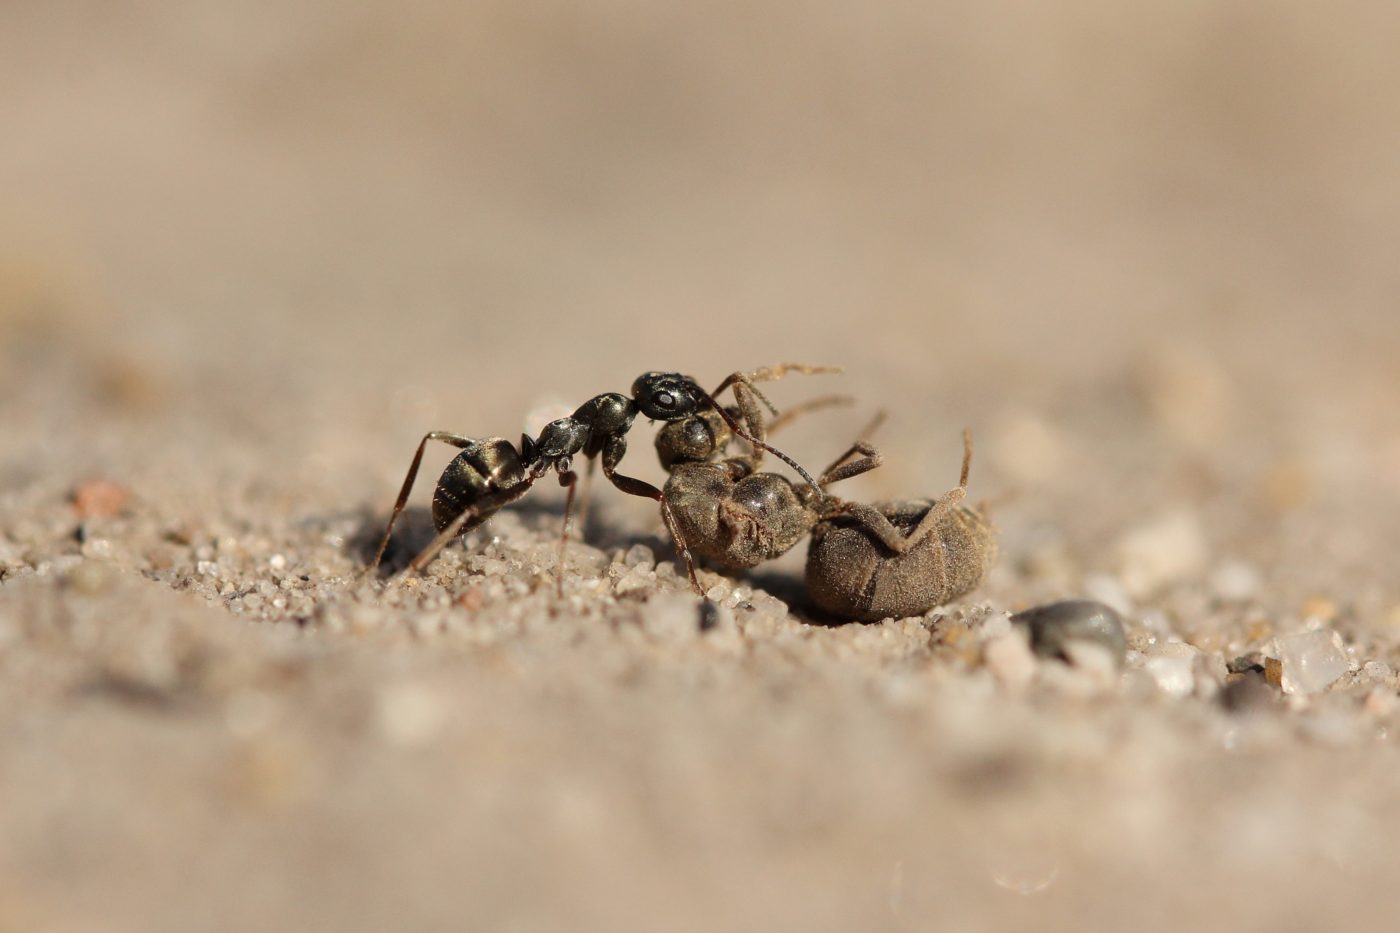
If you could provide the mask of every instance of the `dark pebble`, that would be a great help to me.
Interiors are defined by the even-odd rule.
[[[1035,607],[1013,615],[1011,622],[1028,626],[1033,652],[1042,657],[1070,660],[1066,648],[1071,642],[1086,642],[1106,648],[1120,667],[1125,660],[1127,643],[1122,622],[1117,612],[1107,605],[1090,600],[1068,600]]]
[[[1278,691],[1270,685],[1261,673],[1251,671],[1246,673],[1232,675],[1219,694],[1220,702],[1227,711],[1236,714],[1246,714],[1271,708],[1278,704],[1280,695]]]

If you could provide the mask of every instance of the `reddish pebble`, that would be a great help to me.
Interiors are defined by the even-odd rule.
[[[129,498],[129,492],[126,487],[108,480],[95,479],[83,482],[74,489],[71,499],[74,509],[82,520],[87,520],[111,517],[119,513],[125,506]]]

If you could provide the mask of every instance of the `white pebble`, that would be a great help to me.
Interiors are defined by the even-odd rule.
[[[1195,684],[1194,669],[1196,657],[1200,650],[1186,643],[1166,643],[1152,646],[1144,654],[1144,668],[1162,691],[1176,697],[1185,697],[1193,692]]]
[[[1349,670],[1350,661],[1340,635],[1331,629],[1319,629],[1275,639],[1272,654],[1282,662],[1282,690],[1289,694],[1311,694],[1323,691]]]
[[[994,611],[988,613],[975,628],[974,631],[979,641],[986,642],[1004,636],[1010,632],[1012,628],[1010,614],[1004,611]]]
[[[1388,664],[1382,661],[1371,660],[1365,663],[1361,669],[1361,674],[1364,679],[1374,682],[1389,681],[1394,675],[1394,671]]]

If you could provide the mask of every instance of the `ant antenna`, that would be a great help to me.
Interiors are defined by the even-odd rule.
[[[806,483],[814,488],[821,489],[815,479],[798,463],[788,455],[763,441],[753,437],[741,427],[735,418],[706,393],[702,393],[702,397],[717,410],[730,429],[739,437],[745,441],[770,453],[794,469],[803,479]]]

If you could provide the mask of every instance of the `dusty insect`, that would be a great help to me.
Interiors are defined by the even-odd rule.
[[[634,380],[630,395],[608,392],[589,399],[569,416],[547,424],[536,439],[522,434],[519,448],[502,437],[474,438],[443,430],[426,433],[416,449],[378,549],[366,572],[377,570],[413,487],[428,441],[438,441],[461,449],[441,474],[433,494],[432,515],[437,535],[408,565],[411,572],[421,571],[448,542],[488,520],[502,507],[524,496],[543,475],[553,470],[567,492],[558,563],[558,586],[562,593],[564,558],[578,478],[572,468],[573,457],[583,455],[591,468],[600,459],[604,475],[619,491],[656,500],[695,590],[701,591],[684,535],[679,532],[668,495],[650,483],[616,472],[627,449],[626,436],[638,414],[667,424],[711,412],[730,434],[782,459],[810,480],[797,462],[764,442],[764,424],[757,400],[764,398],[752,384],[795,372],[836,372],[836,368],[794,364],[780,364],[748,372],[737,372],[727,377],[713,393],[706,393],[693,378],[676,373],[648,372]],[[714,398],[732,387],[739,402],[738,416],[720,405]]]
[[[814,480],[803,471],[804,482],[796,483],[784,476],[760,471],[763,448],[739,456],[724,456],[734,436],[717,411],[707,411],[665,425],[655,438],[658,456],[670,474],[664,490],[689,549],[708,564],[727,571],[744,570],[781,556],[810,534],[806,582],[815,605],[833,615],[868,621],[894,616],[919,615],[977,586],[996,553],[993,529],[984,513],[962,508],[971,461],[971,434],[964,431],[964,459],[959,486],[938,499],[864,504],[830,494],[829,486],[880,467],[883,455],[865,440],[858,440]],[[766,430],[770,435],[799,415],[847,399],[834,397],[817,399],[789,410]],[[757,412],[746,419],[753,433],[765,435]],[[742,406],[753,386],[737,385],[734,394]],[[861,435],[866,437],[883,419],[879,416]]]
[[[836,616],[865,621],[920,615],[977,587],[996,555],[995,532],[985,511],[963,508],[972,455],[971,432],[964,431],[964,454],[958,486],[938,498],[865,504],[844,502],[832,506],[812,528],[805,574],[807,589],[816,606]],[[859,452],[854,447],[843,460]],[[842,466],[839,459],[828,472]]]
[[[828,485],[878,467],[881,455],[867,444],[858,443],[835,465],[815,480],[804,473],[805,481],[796,483],[781,474],[761,471],[764,449],[758,446],[740,455],[726,456],[735,437],[717,411],[708,411],[664,426],[656,437],[657,454],[670,475],[664,489],[680,532],[686,539],[688,548],[704,562],[724,571],[743,570],[781,556],[802,540],[823,517],[844,508],[845,502],[826,493]],[[771,435],[796,418],[813,410],[850,401],[842,396],[826,396],[789,409],[766,429],[753,411],[746,420],[757,436]],[[734,391],[741,407],[748,403],[751,386],[737,386]],[[859,454],[860,460],[844,462]]]

